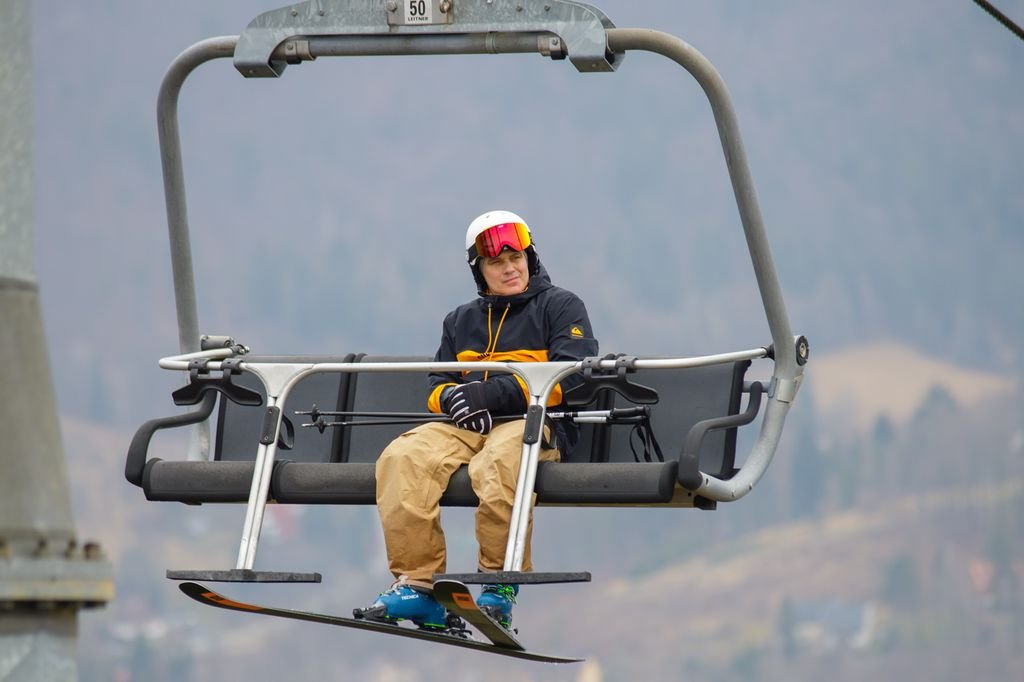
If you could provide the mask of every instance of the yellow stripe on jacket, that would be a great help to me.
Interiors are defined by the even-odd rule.
[[[487,356],[477,351],[467,350],[458,352],[457,357],[458,362],[478,362],[485,358],[489,362],[548,362],[548,353],[547,349],[537,350],[521,350],[495,352]],[[441,413],[440,396],[445,387],[457,385],[452,383],[436,386],[428,398],[427,405],[430,412]],[[562,390],[560,385],[555,385],[547,401],[548,407],[560,404],[562,400]],[[525,383],[519,376],[513,375],[519,384],[528,405],[530,396]],[[462,371],[463,375],[468,375],[469,371]]]

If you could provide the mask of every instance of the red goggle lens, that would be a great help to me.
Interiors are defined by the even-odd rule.
[[[531,245],[530,233],[526,225],[522,223],[503,223],[489,228],[476,237],[475,243],[477,255],[481,257],[490,258],[498,256],[506,247],[516,251],[522,251]]]

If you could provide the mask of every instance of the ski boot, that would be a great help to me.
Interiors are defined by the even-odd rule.
[[[512,614],[512,609],[515,604],[519,589],[519,585],[507,584],[484,584],[481,595],[477,601],[477,606],[500,625],[511,632],[516,632],[511,628]]]
[[[452,631],[452,635],[467,629],[458,616],[448,614],[446,609],[438,602],[428,590],[413,587],[399,582],[394,584],[390,589],[380,594],[374,602],[367,608],[353,610],[353,616],[358,619],[363,619],[393,624],[406,620],[411,621],[421,629],[441,631]]]

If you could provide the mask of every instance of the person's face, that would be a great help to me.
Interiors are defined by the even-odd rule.
[[[481,272],[487,285],[489,293],[500,296],[509,296],[521,293],[526,290],[529,281],[528,268],[528,260],[525,253],[521,251],[514,251],[506,249],[494,258],[481,258]]]

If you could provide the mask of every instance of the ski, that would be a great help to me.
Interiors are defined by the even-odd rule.
[[[470,590],[464,583],[455,580],[443,579],[434,581],[433,588],[435,597],[448,611],[461,617],[472,625],[492,642],[494,646],[506,649],[524,651],[525,649],[512,632],[503,627],[495,620],[477,606]]]
[[[343,617],[304,611],[257,605],[233,600],[197,583],[184,582],[179,584],[179,589],[188,597],[201,604],[227,610],[359,629],[422,640],[527,660],[554,663],[572,663],[581,660],[535,653],[518,648],[505,648],[489,642],[481,641],[459,631],[443,631],[437,632],[368,620]]]

